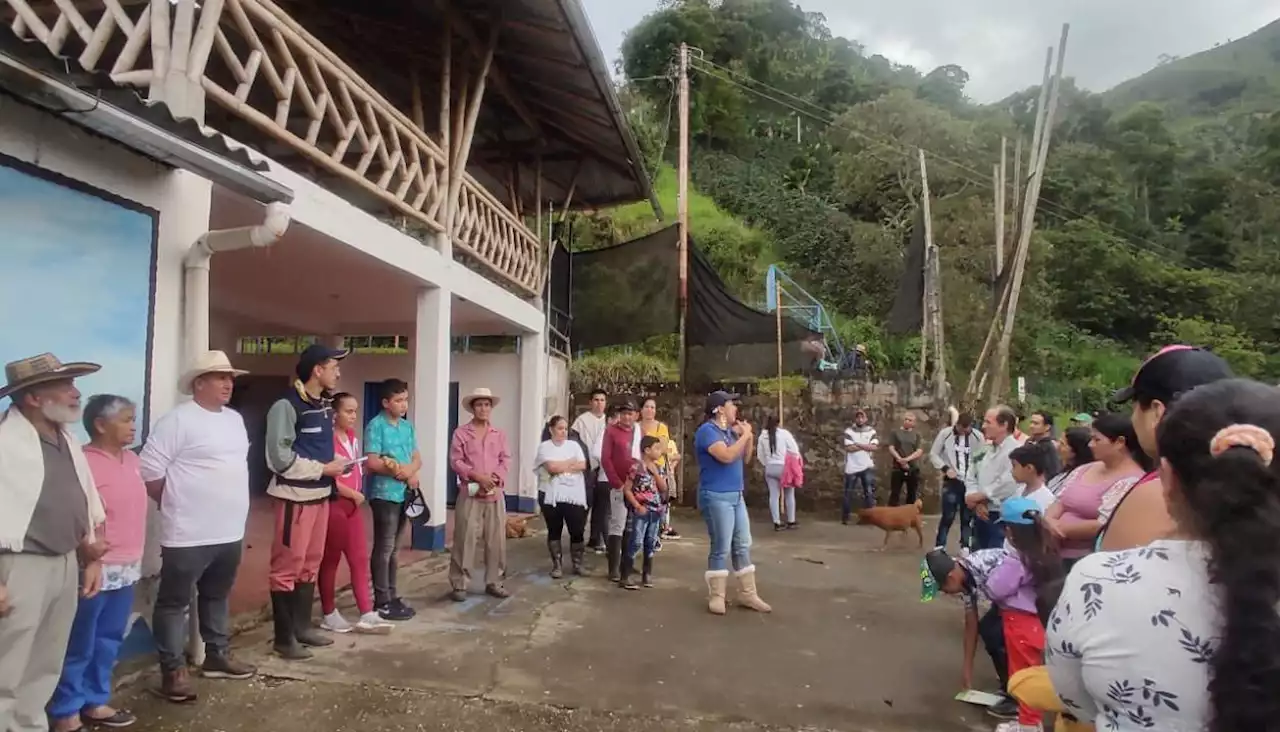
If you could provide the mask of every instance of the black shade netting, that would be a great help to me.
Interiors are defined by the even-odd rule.
[[[887,331],[894,334],[902,334],[920,332],[923,322],[924,270],[925,256],[925,230],[923,210],[918,208],[905,254],[903,274],[888,318]]]
[[[639,343],[653,336],[675,333],[678,329],[678,228],[670,227],[638,239],[607,248],[573,253],[571,260],[572,274],[572,342],[574,348],[587,350],[605,346]]]

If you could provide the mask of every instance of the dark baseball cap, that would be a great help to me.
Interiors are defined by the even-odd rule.
[[[1119,390],[1112,397],[1112,402],[1123,403],[1138,399],[1157,400],[1170,405],[1178,396],[1199,386],[1221,380],[1235,378],[1231,368],[1221,357],[1205,349],[1183,345],[1170,345],[1162,349],[1143,363],[1136,373],[1130,386]]]
[[[297,365],[296,374],[299,380],[305,381],[309,379],[314,368],[332,360],[341,360],[349,355],[349,350],[330,347],[316,343],[307,347],[301,354]]]
[[[722,390],[718,390],[709,394],[706,401],[705,413],[710,416],[714,410],[739,399],[739,395],[734,393]]]
[[[925,557],[925,565],[933,580],[940,586],[944,584],[948,575],[952,572],[957,565],[956,560],[949,555],[945,549],[937,548],[927,553]]]
[[[616,400],[611,408],[614,413],[619,413],[628,411],[633,412],[639,411],[634,399],[626,398]]]

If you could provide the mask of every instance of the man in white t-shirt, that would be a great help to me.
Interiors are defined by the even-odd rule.
[[[206,656],[200,672],[207,678],[247,679],[257,673],[254,666],[234,660],[230,653],[229,597],[241,559],[242,543],[249,506],[248,437],[241,415],[228,407],[235,377],[247,373],[233,368],[223,351],[204,353],[180,381],[179,388],[194,399],[178,406],[157,421],[141,453],[141,471],[149,493],[160,504],[162,572],[154,609],[153,628],[162,674],[161,695],[175,703],[193,701],[197,696],[187,673],[184,652],[189,604],[193,586],[198,588],[198,618]]]
[[[606,411],[608,398],[606,392],[600,389],[592,390],[590,398],[590,410],[578,416],[571,426],[592,452],[588,457],[588,469],[591,479],[586,482],[593,490],[588,496],[589,524],[588,543],[591,549],[599,553],[604,551],[608,522],[609,488],[606,480],[599,480],[600,456],[597,447],[601,443],[604,432],[609,423]]]
[[[843,440],[845,453],[844,482],[842,513],[842,523],[847,525],[855,508],[855,502],[868,509],[875,506],[875,482],[874,453],[879,447],[878,437],[875,429],[869,424],[867,413],[862,409],[857,409],[854,415],[854,425],[844,431]]]

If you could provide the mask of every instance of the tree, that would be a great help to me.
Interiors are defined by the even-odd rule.
[[[965,88],[969,80],[969,74],[962,67],[952,64],[936,67],[924,77],[917,88],[916,93],[919,98],[944,108],[954,110],[962,108],[966,101]]]

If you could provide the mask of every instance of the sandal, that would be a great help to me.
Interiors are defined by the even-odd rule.
[[[102,718],[93,717],[86,714],[81,715],[82,720],[89,725],[115,729],[128,727],[134,724],[137,720],[136,716],[125,710],[117,710],[110,716]]]

